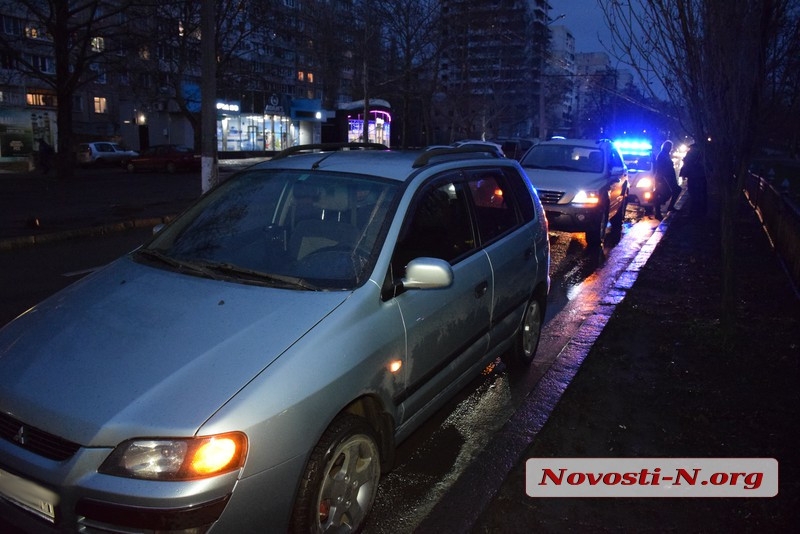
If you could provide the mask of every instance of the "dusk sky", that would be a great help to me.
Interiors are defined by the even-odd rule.
[[[601,44],[600,39],[605,43],[610,43],[610,33],[605,24],[603,13],[597,0],[550,0],[551,9],[550,17],[555,18],[564,13],[565,17],[554,24],[566,26],[575,38],[576,52],[592,52],[605,50]]]

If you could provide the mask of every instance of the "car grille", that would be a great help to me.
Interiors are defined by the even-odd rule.
[[[76,453],[80,446],[76,444],[28,425],[6,414],[0,413],[0,437],[34,453],[53,460],[60,461],[68,459]]]
[[[557,204],[564,195],[564,192],[560,191],[538,190],[537,191],[540,199],[543,204]]]

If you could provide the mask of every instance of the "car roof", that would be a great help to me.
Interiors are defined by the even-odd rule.
[[[606,139],[589,139],[567,138],[555,138],[537,143],[540,145],[561,145],[578,146],[590,148],[596,148],[605,145],[609,145],[610,141]]]
[[[456,161],[466,164],[479,164],[487,161],[512,163],[513,160],[499,157],[487,146],[442,147],[429,150],[389,150],[385,146],[372,144],[365,149],[357,149],[358,144],[334,145],[330,147],[345,147],[345,149],[329,148],[324,145],[302,145],[277,154],[273,159],[255,165],[249,169],[272,169],[321,170],[364,174],[401,181],[405,181],[423,167]],[[312,152],[304,151],[305,147],[317,148]]]

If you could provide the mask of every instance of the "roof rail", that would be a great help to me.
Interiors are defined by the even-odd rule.
[[[472,154],[477,155],[488,156],[496,158],[503,158],[503,155],[499,152],[497,148],[488,145],[468,144],[463,146],[453,147],[435,147],[424,152],[413,162],[412,167],[417,168],[428,164],[432,159],[446,156],[455,155],[462,156]]]
[[[389,148],[385,145],[380,143],[346,142],[338,143],[326,143],[306,144],[289,147],[275,154],[271,159],[280,159],[294,155],[306,153],[323,152],[350,150],[388,150]]]

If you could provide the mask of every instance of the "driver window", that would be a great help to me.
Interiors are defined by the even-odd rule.
[[[396,274],[402,273],[410,260],[420,257],[430,257],[442,259],[452,264],[475,248],[475,241],[467,205],[467,197],[462,183],[454,182],[438,182],[418,195],[411,216],[407,218],[393,258],[393,269]]]

